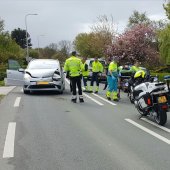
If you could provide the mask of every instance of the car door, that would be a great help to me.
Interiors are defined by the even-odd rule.
[[[20,72],[19,70],[21,67],[19,63],[18,62],[18,61],[10,59],[8,61],[8,69],[6,70],[7,76],[5,80],[5,84],[7,85],[22,86],[24,83],[23,79],[24,77],[24,71]]]

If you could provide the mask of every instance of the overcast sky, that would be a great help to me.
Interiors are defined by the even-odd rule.
[[[74,40],[75,36],[80,33],[89,31],[89,26],[94,23],[97,19],[97,17],[104,14],[108,16],[112,15],[115,22],[118,26],[119,33],[123,30],[127,23],[129,17],[135,9],[141,12],[146,12],[148,16],[152,19],[157,20],[166,18],[165,12],[162,5],[166,0],[0,0],[0,18],[5,21],[5,30],[11,31],[16,28],[25,29],[25,15],[30,14],[37,13],[37,16],[28,16],[27,19],[28,31],[31,36],[33,47],[38,47],[38,36],[39,38],[39,46],[44,47],[52,43],[56,43],[61,40]]]

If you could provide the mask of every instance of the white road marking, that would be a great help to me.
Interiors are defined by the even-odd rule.
[[[19,91],[23,92],[23,88]]]
[[[96,103],[101,106],[105,105],[104,104],[100,102],[95,99],[84,93],[82,94]],[[67,79],[65,79],[68,84],[71,82],[66,78]]]
[[[106,99],[94,93],[92,93],[93,95],[97,97],[110,104],[114,106],[117,104],[110,102],[112,101],[109,101]]]
[[[165,131],[169,133],[170,133],[170,129],[167,128],[159,125],[145,118],[141,118],[142,120],[147,122]]]
[[[157,138],[162,141],[168,144],[170,144],[170,140],[169,140],[166,138],[152,131],[147,128],[146,128],[143,126],[130,119],[125,119],[126,121],[132,124],[142,130]]]
[[[10,122],[8,126],[8,127],[5,143],[3,155],[3,158],[9,158],[14,157],[14,147],[15,135],[16,123],[14,122]]]
[[[20,102],[21,98],[22,97],[17,97],[14,104],[14,107],[19,107]]]
[[[82,94],[87,97],[93,101],[101,106],[105,105],[104,104],[96,100],[88,95],[84,93]]]

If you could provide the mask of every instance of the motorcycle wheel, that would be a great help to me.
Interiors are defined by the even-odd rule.
[[[139,113],[143,116],[147,116],[147,112],[144,112],[141,108],[140,110],[139,106],[136,106],[137,109]]]
[[[128,95],[131,103],[134,103],[133,93],[130,91]]]
[[[164,110],[159,111],[157,112],[157,116],[154,117],[156,118],[154,118],[157,124],[162,125],[163,126],[167,121],[167,112]]]

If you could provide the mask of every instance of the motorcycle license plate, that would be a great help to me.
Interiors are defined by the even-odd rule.
[[[166,103],[167,101],[166,96],[162,96],[158,97],[158,103]]]

